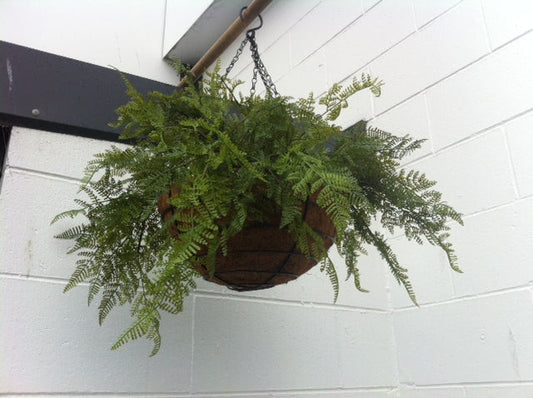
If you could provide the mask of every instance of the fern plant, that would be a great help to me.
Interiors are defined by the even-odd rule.
[[[118,339],[112,349],[143,336],[154,342],[152,355],[157,353],[161,344],[159,329],[162,310],[176,315],[183,309],[184,298],[196,287],[197,265],[203,265],[212,274],[216,267],[216,257],[227,252],[228,239],[244,229],[250,220],[262,220],[267,209],[277,208],[281,215],[280,228],[286,228],[299,244],[302,254],[321,260],[321,269],[327,273],[333,285],[336,299],[338,288],[337,272],[322,242],[302,219],[302,203],[315,194],[317,203],[330,217],[337,231],[336,244],[347,265],[347,277],[352,279],[356,288],[365,291],[360,282],[358,260],[366,245],[375,246],[395,277],[416,304],[416,298],[405,268],[401,266],[382,233],[373,228],[378,223],[389,231],[402,230],[406,238],[421,244],[424,240],[443,249],[453,269],[460,272],[452,246],[448,241],[448,221],[462,222],[460,214],[444,202],[431,181],[422,172],[398,170],[402,158],[420,147],[421,141],[406,136],[398,137],[368,125],[363,121],[344,131],[333,122],[347,105],[347,99],[360,90],[369,89],[376,95],[380,94],[381,82],[366,75],[344,88],[337,84],[317,101],[312,95],[296,100],[286,97],[235,96],[238,83],[222,79],[218,68],[198,87],[188,86],[169,95],[154,92],[144,97],[125,79],[131,101],[119,108],[116,127],[121,129],[121,138],[134,143],[125,149],[114,147],[96,156],[87,166],[76,209],[59,214],[53,221],[80,216],[82,221],[56,237],[75,241],[70,251],[78,256],[75,269],[65,291],[83,282],[89,283],[88,303],[98,298],[100,325],[114,307],[129,304],[134,322]],[[163,223],[157,209],[158,200],[171,186],[180,190],[168,200],[176,211]],[[181,225],[177,240],[169,231],[173,225]]]

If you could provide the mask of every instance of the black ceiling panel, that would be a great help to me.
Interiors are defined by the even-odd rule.
[[[128,101],[125,84],[116,70],[110,69],[6,42],[0,41],[0,122],[45,130],[109,140],[117,140],[118,132],[108,125],[116,120],[115,109]],[[125,74],[139,92],[145,94],[151,91],[170,93],[174,90],[174,86],[129,74]]]

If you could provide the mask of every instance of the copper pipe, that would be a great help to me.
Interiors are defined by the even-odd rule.
[[[193,67],[191,71],[195,79],[194,81],[198,80],[211,64],[217,60],[220,56],[235,40],[248,26],[271,2],[273,0],[253,0],[250,4],[244,11],[232,24],[207,51]],[[189,79],[183,79],[179,82],[178,87],[182,87],[186,85]]]

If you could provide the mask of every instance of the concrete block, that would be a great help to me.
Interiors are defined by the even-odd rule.
[[[417,0],[413,0],[413,5],[415,16],[417,28],[420,28],[432,21],[433,21],[451,8],[459,3],[462,0],[445,0],[433,1]]]
[[[331,85],[344,79],[363,67],[372,60],[403,39],[416,28],[413,22],[412,11],[409,2],[405,2],[393,0],[387,0],[381,2],[336,36],[323,47],[327,58],[328,83]]]
[[[408,167],[426,172],[429,179],[437,181],[436,189],[443,193],[443,198],[457,210],[466,215],[510,202],[515,199],[511,170],[505,145],[505,138],[502,130],[497,128],[462,144],[439,153],[435,157],[427,158]]]
[[[533,90],[533,79],[530,78],[533,67],[533,34],[528,34],[498,50],[489,56],[431,88],[427,92],[428,105],[433,135],[436,149],[444,147],[511,118],[533,107],[533,103],[530,94]]]
[[[102,327],[98,326],[96,305],[87,309],[86,298],[87,292],[86,288],[75,289],[67,294],[62,294],[63,284],[30,279],[0,278],[0,336],[10,344],[2,344],[0,348],[0,393],[66,393],[74,391],[82,393],[115,392],[123,393],[184,392],[189,390],[191,351],[191,302],[186,303],[185,312],[178,316],[170,317],[164,316],[161,324],[163,341],[161,351],[157,356],[149,358],[151,343],[143,339],[135,341],[112,352],[110,348],[122,331],[132,323],[127,310],[120,310],[111,314]]]
[[[267,49],[260,54],[263,62],[274,82],[286,75],[291,70],[291,45],[289,35],[283,35]],[[251,79],[252,75],[252,68],[249,68],[248,75],[244,74],[240,74],[242,79]],[[285,94],[281,93],[279,94],[283,95]]]
[[[441,80],[484,55],[488,52],[488,46],[486,41],[484,23],[481,7],[478,0],[466,0],[439,18],[433,23],[429,24],[378,58],[370,64],[371,73],[385,81],[386,85],[386,90],[382,96],[375,101],[376,113],[379,114]],[[449,117],[445,111],[444,116]]]
[[[290,1],[278,1],[266,8],[262,15],[265,23],[263,27],[256,32],[257,41],[260,46],[265,49],[270,48],[275,42],[283,37],[292,28],[296,25],[310,12],[320,3],[320,0],[294,0]]]
[[[419,308],[397,311],[393,313],[396,342],[398,349],[400,382],[419,386],[492,382],[510,382],[522,380],[531,380],[533,373],[533,306],[531,292],[527,290],[519,290]]]
[[[0,24],[0,37],[5,41],[106,67],[112,66],[124,72],[175,85],[178,81],[175,71],[162,59],[163,41],[165,22],[165,0],[156,0],[148,4],[141,0],[135,0],[129,3],[131,7],[124,7],[121,2],[110,2],[103,0],[98,0],[92,3],[81,3],[73,7],[66,7],[60,2],[45,5],[40,3],[22,3],[16,0],[2,1],[2,18]],[[86,25],[88,20],[93,21],[92,28]],[[19,29],[23,23],[26,29]]]
[[[283,95],[296,98],[307,97],[311,91],[314,93],[316,98],[328,88],[326,77],[326,67],[327,61],[322,50],[319,50],[304,61],[279,80],[276,81],[277,90]]]
[[[453,274],[453,280],[455,292],[458,297],[467,296],[516,287],[524,286],[533,283],[533,270],[531,266],[531,255],[533,231],[533,197],[495,210],[465,218],[465,227],[453,226],[451,233],[453,242],[456,248],[463,274]]]
[[[529,383],[512,384],[501,385],[479,386],[465,386],[466,394],[466,398],[506,398],[510,397],[515,398],[531,398],[533,395],[533,384]]]
[[[319,49],[332,38],[351,23],[361,16],[362,12],[361,4],[360,0],[326,0],[321,2],[311,10],[295,25],[291,28],[290,33],[292,48],[292,58],[293,66],[297,66],[305,59]],[[313,32],[312,37],[309,32]]]
[[[81,218],[77,220],[69,220],[50,226],[53,217],[63,211],[78,207],[73,201],[80,186],[74,182],[46,176],[8,168],[3,178],[0,199],[0,233],[3,248],[0,252],[0,271],[19,275],[61,278],[68,278],[74,269],[75,256],[66,254],[68,248],[72,245],[71,241],[55,239],[54,236],[81,221]]]
[[[237,392],[265,390],[304,390],[381,386],[393,386],[395,378],[394,354],[388,314],[366,313],[362,311],[336,311],[283,304],[273,305],[259,301],[247,301],[206,297],[196,297],[193,384],[193,392],[200,393],[232,391]]]
[[[93,159],[94,155],[103,152],[112,146],[110,142],[64,134],[54,133],[18,127],[14,127],[12,132],[7,159],[7,164],[12,167],[27,169],[81,180],[87,162]],[[125,147],[125,144],[114,144],[120,147]]]
[[[422,245],[407,240],[404,236],[401,236],[389,242],[392,249],[398,257],[400,265],[408,269],[408,275],[410,280],[419,304],[437,303],[454,297],[454,293],[451,273],[455,273],[450,268],[445,255],[443,251],[439,248],[432,246],[426,242]],[[389,271],[387,266],[385,265],[388,277],[392,308],[415,307],[404,287],[400,285]]]
[[[505,124],[504,128],[506,132],[513,168],[515,178],[519,195],[522,197],[528,196],[533,194],[533,158],[529,149],[533,146],[533,113],[528,113],[527,115],[513,120]]]
[[[490,39],[491,47],[495,49],[507,43],[520,35],[525,33],[533,28],[533,20],[531,16],[533,13],[533,3],[527,0],[516,0],[511,3],[506,3],[496,0],[482,0],[483,7],[488,35]]]

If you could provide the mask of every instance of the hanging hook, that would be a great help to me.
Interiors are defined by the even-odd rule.
[[[249,34],[254,34],[255,31],[259,29],[263,26],[263,20],[260,14],[258,14],[258,17],[260,21],[260,25],[257,27],[249,29],[246,32],[247,37],[248,35]],[[245,22],[244,18],[243,17],[243,13],[247,7],[248,6],[244,6],[241,10],[240,13],[240,17],[241,21]]]

